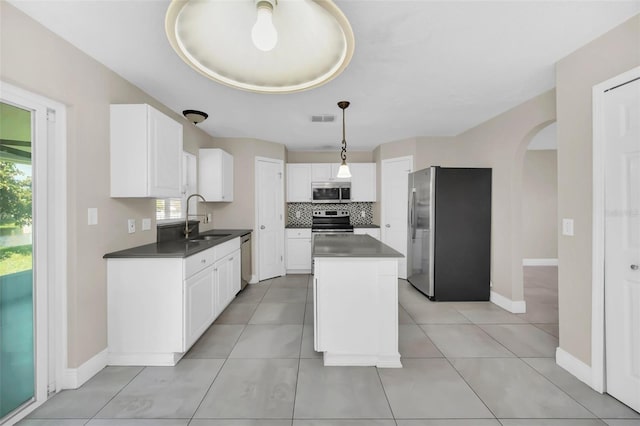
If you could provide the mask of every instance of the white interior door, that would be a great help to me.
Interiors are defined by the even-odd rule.
[[[408,236],[408,174],[413,171],[413,156],[383,160],[381,167],[381,176],[382,188],[381,192],[382,212],[381,236],[384,243],[406,256],[407,252]],[[407,279],[407,264],[406,257],[398,261],[398,274],[399,278]]]
[[[607,392],[635,410],[640,412],[640,132],[640,79],[605,92],[605,138],[607,150],[605,180],[605,315]]]
[[[256,223],[257,227],[258,247],[258,281],[284,275],[284,256],[283,252],[284,242],[284,207],[283,162],[279,160],[263,159],[256,159],[256,184],[257,218]]]

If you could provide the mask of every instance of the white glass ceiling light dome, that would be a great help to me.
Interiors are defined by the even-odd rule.
[[[172,0],[166,15],[165,28],[170,43],[179,56],[190,66],[210,79],[235,88],[262,93],[288,93],[306,90],[322,85],[339,75],[347,66],[352,58],[354,47],[353,31],[345,16],[331,0]]]

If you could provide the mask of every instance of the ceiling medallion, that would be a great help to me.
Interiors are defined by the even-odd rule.
[[[217,82],[239,89],[262,93],[293,93],[321,86],[336,77],[348,66],[354,52],[354,34],[347,19],[332,0],[172,0],[166,14],[165,28],[170,44],[183,61],[200,73]]]

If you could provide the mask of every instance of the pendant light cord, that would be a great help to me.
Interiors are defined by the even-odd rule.
[[[342,145],[341,154],[342,164],[346,164],[346,157],[347,145],[345,131],[345,109],[351,104],[347,101],[340,101],[339,103],[338,101],[338,106],[342,109],[343,113],[343,132]]]

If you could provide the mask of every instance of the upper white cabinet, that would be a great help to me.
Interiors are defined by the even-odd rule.
[[[350,178],[336,178],[340,164],[341,163],[311,163],[312,177],[312,182],[320,182],[343,181],[350,181]]]
[[[298,163],[294,164],[286,164],[287,182],[287,193],[286,202],[311,202],[312,200],[311,188],[312,176],[312,165],[307,163]]]
[[[233,201],[233,156],[221,149],[199,149],[199,163],[198,167],[199,175],[199,193],[208,201],[216,201],[229,202]]]
[[[111,197],[141,197],[158,198],[181,197],[183,134],[182,125],[147,104],[122,104],[110,106],[110,151]]]
[[[349,166],[352,175],[351,182],[351,202],[376,202],[376,163],[350,163]]]

